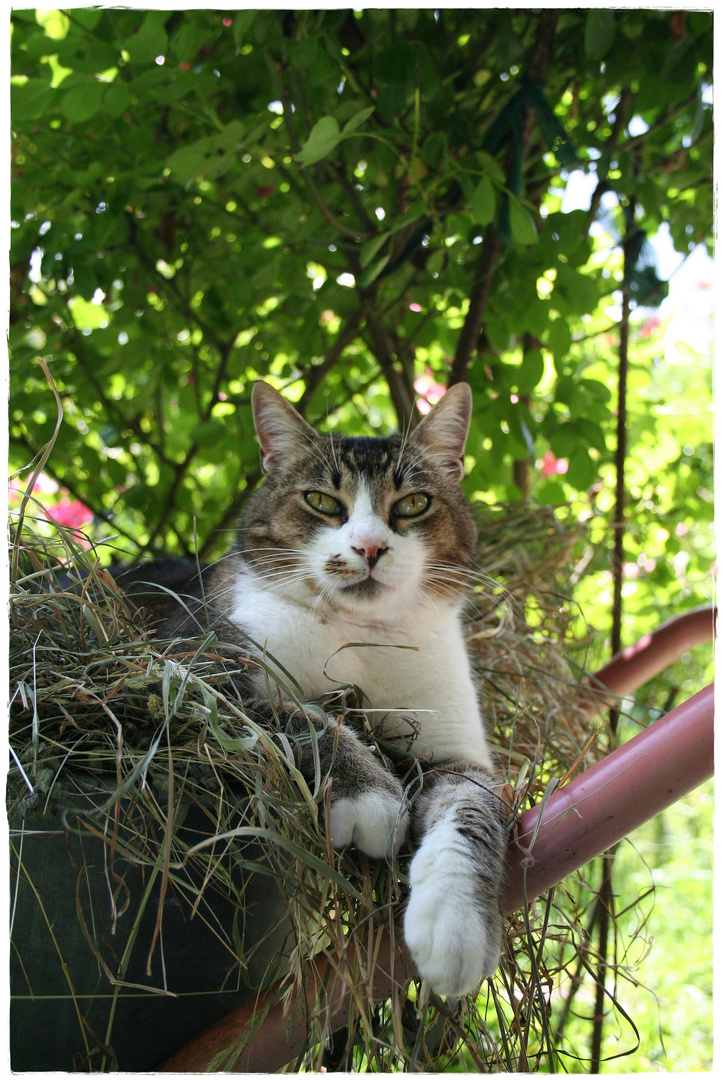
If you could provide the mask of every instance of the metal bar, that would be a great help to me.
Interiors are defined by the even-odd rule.
[[[717,610],[714,605],[704,605],[689,610],[668,620],[650,633],[645,635],[632,645],[621,650],[595,675],[590,677],[585,693],[590,695],[592,708],[619,704],[618,699],[643,685],[665,669],[685,652],[698,645],[714,641]]]
[[[328,975],[330,964],[326,957],[317,957],[303,986],[307,1006],[294,1026],[284,1011],[282,1000],[272,1004],[257,1034],[252,1037],[227,1069],[232,1072],[266,1073],[275,1071],[289,1064],[300,1052],[307,1036],[303,1017],[313,1010],[317,995],[324,995],[325,1009],[332,1031],[340,1030],[347,1022],[351,1001],[348,979],[353,968],[354,942],[350,940],[343,962]],[[273,985],[269,990],[230,1013],[183,1047],[160,1068],[159,1072],[204,1072],[215,1055],[228,1050],[253,1025],[254,1015],[264,1010],[267,1001],[273,1000],[279,990]],[[415,973],[405,951],[392,944],[389,932],[383,929],[375,949],[377,960],[372,973],[372,995],[375,1002],[390,996],[395,984],[400,990]]]
[[[508,915],[523,905],[525,897],[530,900],[618,842],[622,838],[712,776],[714,763],[714,688],[713,683],[552,794],[542,812],[537,806],[526,812],[519,821],[509,857],[509,882],[502,910]],[[537,830],[533,846],[528,849]]]

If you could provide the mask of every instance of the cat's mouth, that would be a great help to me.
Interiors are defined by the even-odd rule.
[[[339,554],[328,559],[324,568],[326,575],[335,580],[336,587],[339,593],[348,597],[353,596],[355,600],[360,599],[373,600],[389,588],[377,576],[374,565],[367,564],[362,567],[358,565],[352,565],[349,560]]]

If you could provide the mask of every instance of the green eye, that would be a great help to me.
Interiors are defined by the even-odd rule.
[[[401,517],[409,518],[418,516],[425,512],[429,505],[430,501],[429,497],[425,494],[421,492],[418,492],[406,495],[397,501],[394,506],[394,510],[395,514]]]
[[[324,493],[316,491],[305,493],[305,501],[312,507],[321,513],[330,516],[335,516],[342,513],[342,506],[336,499]]]

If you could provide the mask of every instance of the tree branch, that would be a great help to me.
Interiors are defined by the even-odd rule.
[[[458,339],[454,357],[448,380],[448,385],[466,381],[469,368],[477,348],[485,312],[495,274],[503,248],[503,241],[492,222],[486,230],[472,288],[470,292],[468,310]],[[544,9],[539,13],[536,42],[527,68],[526,77],[532,82],[545,81],[559,14],[556,9]],[[534,108],[528,105],[521,138],[523,155],[528,144],[534,120]]]
[[[448,387],[466,380],[468,370],[477,348],[487,303],[493,282],[493,278],[503,247],[503,241],[492,224],[487,227],[476,269],[475,280],[469,295],[469,307],[458,339],[454,357],[448,380]]]
[[[348,317],[348,318],[322,363],[305,369],[305,388],[300,400],[296,405],[297,411],[304,415],[311,399],[318,388],[324,380],[328,372],[334,368],[339,361],[344,351],[357,335],[364,318],[363,310],[359,308]]]
[[[361,288],[359,290],[366,316],[366,328],[369,339],[368,344],[371,351],[377,360],[388,385],[400,429],[404,428],[414,417],[414,395],[412,385],[397,368],[395,362],[398,358],[398,351],[392,337],[371,307],[376,294],[373,290]]]

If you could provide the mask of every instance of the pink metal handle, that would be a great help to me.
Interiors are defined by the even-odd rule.
[[[620,698],[643,685],[666,668],[691,648],[714,640],[717,611],[716,606],[704,605],[689,610],[668,620],[657,628],[617,654],[594,676],[589,679],[592,695],[609,706],[615,704],[615,698]],[[605,694],[603,688],[609,690],[611,694]]]
[[[714,775],[714,686],[710,685],[552,794],[542,812],[535,806],[522,816],[509,851],[509,882],[502,910],[508,915],[530,900],[618,842],[623,837]]]

